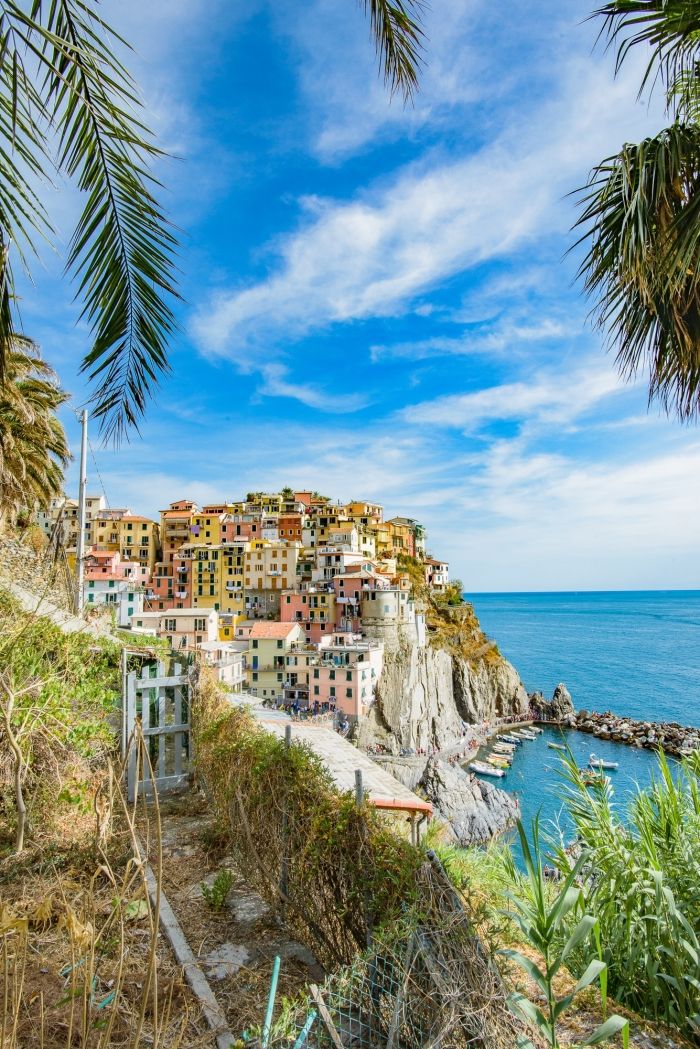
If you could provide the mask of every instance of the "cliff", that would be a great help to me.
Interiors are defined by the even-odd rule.
[[[462,739],[463,723],[473,724],[505,715],[527,715],[529,701],[524,687],[516,671],[483,634],[471,606],[463,605],[456,608],[430,610],[428,643],[424,646],[404,642],[386,652],[383,670],[377,686],[375,704],[358,729],[358,743],[362,747],[380,743],[396,754],[403,748],[449,747]]]
[[[446,824],[443,840],[465,846],[484,843],[513,825],[520,814],[517,797],[466,771],[458,765],[454,766],[435,758],[400,758],[378,758],[378,763],[404,785],[425,795],[434,804],[434,817]]]

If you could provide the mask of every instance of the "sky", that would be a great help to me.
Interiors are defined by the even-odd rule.
[[[636,56],[615,80],[612,56],[598,45],[587,2],[435,0],[425,13],[425,63],[414,104],[390,97],[379,76],[367,23],[357,0],[149,0],[105,0],[103,12],[136,49],[128,63],[139,81],[149,123],[170,157],[159,166],[165,208],[180,232],[178,331],[171,347],[172,372],[151,403],[140,435],[118,449],[104,447],[92,429],[88,490],[105,491],[110,504],[154,516],[172,500],[232,500],[253,489],[313,488],[336,499],[369,499],[426,524],[431,552],[448,560],[467,591],[700,588],[700,432],[648,408],[644,375],[633,385],[620,382],[575,275],[582,253],[574,247],[575,191],[596,162],[664,125],[659,99],[637,96],[644,55]],[[90,339],[61,268],[79,200],[71,187],[56,186],[46,199],[63,241],[45,257],[23,294],[22,320],[74,398],[63,416],[75,453],[80,439],[74,410],[89,396],[78,369]],[[76,493],[76,462],[68,470],[68,491]]]

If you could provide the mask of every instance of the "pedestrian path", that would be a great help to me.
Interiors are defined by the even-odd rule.
[[[264,708],[254,708],[253,712],[262,726],[268,731],[283,738],[287,725],[291,726],[293,740],[307,744],[321,759],[340,791],[355,791],[357,769],[362,773],[363,788],[370,803],[380,809],[402,811],[412,814],[432,815],[432,805],[407,788],[394,777],[332,729],[302,722],[296,722],[276,711],[271,711]]]

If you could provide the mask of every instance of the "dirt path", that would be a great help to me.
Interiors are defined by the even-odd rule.
[[[277,954],[282,960],[278,993],[278,1001],[304,989],[309,982],[319,982],[324,974],[309,950],[289,937],[279,919],[256,893],[252,892],[235,869],[231,858],[222,853],[216,840],[203,796],[191,792],[162,802],[163,870],[163,888],[188,940],[226,1016],[231,1031],[236,1036],[262,1023],[274,959]],[[221,910],[215,910],[204,899],[202,884],[212,887],[221,871],[232,871],[233,881]]]

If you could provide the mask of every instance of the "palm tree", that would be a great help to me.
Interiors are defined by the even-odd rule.
[[[91,327],[92,345],[81,365],[94,385],[94,414],[100,418],[104,436],[119,439],[143,417],[148,397],[168,367],[167,344],[175,326],[171,303],[178,295],[174,273],[175,235],[158,202],[159,185],[150,168],[160,153],[142,119],[135,84],[115,53],[126,43],[99,14],[99,0],[0,0],[0,381],[8,368],[17,326],[12,267],[18,261],[26,270],[42,239],[54,240],[50,220],[33,186],[44,182],[52,170],[72,178],[86,198],[69,247],[66,268],[76,282],[82,313]],[[387,84],[409,99],[417,84],[422,35],[419,20],[423,0],[363,0]]]
[[[35,505],[47,506],[52,497],[61,493],[64,468],[70,457],[64,431],[55,411],[67,400],[67,395],[57,386],[52,370],[42,359],[35,345],[27,339],[16,336],[5,358],[4,380],[0,388],[0,515],[12,519],[21,508],[34,509]]]
[[[594,314],[598,325],[606,331],[623,378],[632,379],[642,370],[649,370],[649,401],[658,400],[664,410],[688,421],[700,413],[700,0],[612,0],[595,13],[604,19],[601,34],[616,51],[616,71],[632,50],[640,45],[650,49],[650,58],[640,89],[660,83],[665,91],[670,126],[637,144],[626,144],[619,153],[597,164],[580,196],[581,212],[578,222],[587,250],[579,271],[587,291],[595,296]]]

